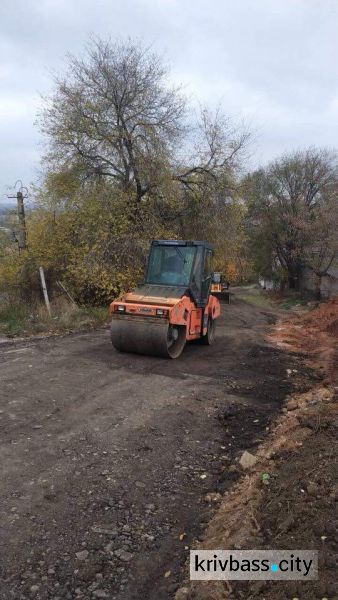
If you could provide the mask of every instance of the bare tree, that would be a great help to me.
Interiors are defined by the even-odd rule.
[[[305,263],[309,270],[313,272],[315,276],[315,290],[316,296],[319,300],[321,296],[321,285],[323,276],[330,274],[330,269],[336,262],[338,255],[338,237],[337,233],[338,223],[338,181],[337,185],[332,189],[330,194],[321,205],[320,209],[316,211],[316,218],[311,224],[311,244],[308,245],[305,256]]]
[[[225,174],[233,174],[242,158],[250,134],[242,128],[234,127],[218,108],[214,114],[204,108],[197,126],[192,120],[188,121],[185,101],[179,89],[168,84],[168,73],[160,58],[156,54],[134,42],[114,43],[96,39],[91,41],[83,58],[68,57],[68,72],[63,76],[55,78],[55,92],[47,101],[42,116],[42,129],[49,141],[49,151],[47,156],[55,172],[74,169],[90,178],[98,176],[113,180],[126,192],[132,191],[138,203],[148,193],[158,190],[159,186],[165,181],[164,188],[169,181],[179,183],[180,189],[192,191],[209,185]]]
[[[298,287],[303,266],[308,266],[322,275],[326,272],[335,256],[337,248],[335,232],[337,216],[337,186],[338,178],[336,154],[325,150],[311,148],[305,151],[285,155],[268,166],[249,177],[249,196],[251,196],[251,218],[259,237],[267,242],[266,247],[272,249],[278,262],[288,275],[290,289]]]
[[[185,102],[178,89],[167,85],[167,73],[160,60],[155,54],[130,41],[126,43],[113,43],[93,39],[83,59],[69,57],[69,69],[66,75],[55,79],[56,92],[47,102],[42,119],[42,128],[50,140],[49,158],[60,167],[76,165],[88,175],[96,174],[112,178],[125,190],[134,190],[137,201],[141,200],[154,184],[158,175],[170,159],[174,147],[182,133]]]
[[[225,116],[219,106],[213,113],[206,107],[202,107],[198,124],[193,127],[192,138],[192,150],[190,156],[181,159],[174,177],[190,190],[203,186],[211,179],[214,183],[217,179],[227,177],[229,186],[242,163],[246,153],[251,134],[245,126],[237,126],[232,123],[231,119]]]

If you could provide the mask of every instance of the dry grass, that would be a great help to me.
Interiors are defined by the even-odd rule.
[[[55,334],[90,328],[106,323],[108,320],[108,311],[107,307],[79,307],[74,305],[62,298],[56,298],[51,304],[51,310],[52,316],[50,317],[44,304],[40,303],[32,305],[27,305],[23,303],[13,302],[11,303],[7,302],[0,305],[0,335],[10,338],[17,337],[23,337],[41,334]]]

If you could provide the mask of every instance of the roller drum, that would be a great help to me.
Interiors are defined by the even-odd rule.
[[[116,316],[112,319],[111,328],[111,340],[113,345],[118,351],[150,355],[169,358],[177,358],[183,350],[186,342],[186,328],[182,326],[173,326],[169,324],[167,320],[155,319],[150,317],[142,318],[134,316],[130,317],[123,315]]]

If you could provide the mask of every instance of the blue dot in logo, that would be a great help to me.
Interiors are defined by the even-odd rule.
[[[278,571],[278,565],[276,564],[272,564],[271,567],[270,566],[272,572],[274,572]]]

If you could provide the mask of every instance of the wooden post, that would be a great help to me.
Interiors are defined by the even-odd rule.
[[[51,311],[50,304],[49,300],[48,293],[45,280],[44,272],[42,267],[40,267],[39,270],[40,274],[41,284],[43,292],[45,303],[50,318],[51,316]]]
[[[19,224],[19,250],[23,250],[27,247],[27,243],[26,224],[25,219],[24,200],[22,191],[17,191],[17,209]]]

